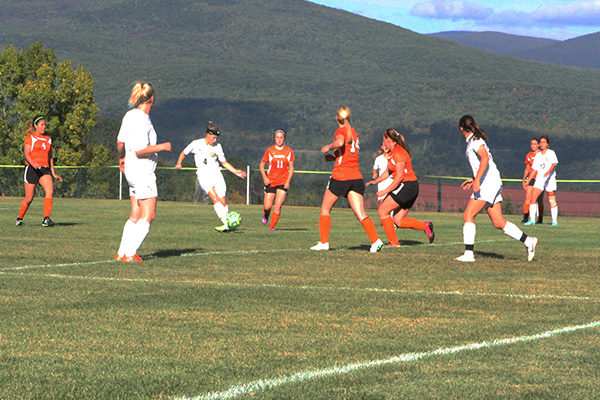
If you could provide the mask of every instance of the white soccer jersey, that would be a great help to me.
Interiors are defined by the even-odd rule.
[[[384,153],[375,158],[373,169],[377,171],[377,176],[381,176],[384,172],[388,170],[388,159]],[[377,187],[378,191],[386,189],[393,181],[393,176],[390,175],[385,181],[379,182]]]
[[[558,164],[558,160],[554,151],[548,148],[544,155],[541,151],[537,153],[533,160],[532,167],[533,170],[537,171],[534,187],[551,192],[556,191],[556,168],[554,168],[550,174],[546,178],[545,174],[551,169],[552,165]]]
[[[480,180],[480,191],[473,193],[472,198],[483,200],[491,204],[494,204],[502,201],[501,193],[502,189],[502,182],[499,170],[498,170],[491,153],[486,143],[483,139],[476,138],[473,134],[466,138],[467,145],[466,154],[473,173],[473,177],[476,177],[480,164],[480,157],[477,152],[483,145],[489,157],[489,161],[486,169]]]
[[[197,174],[198,176],[207,174],[220,173],[220,164],[226,161],[220,142],[213,145],[208,145],[204,139],[204,138],[192,141],[183,151],[185,155],[192,153],[194,154],[194,158],[197,169]]]
[[[141,156],[137,156],[135,152],[145,148],[150,145],[156,145],[157,141],[157,136],[149,116],[143,111],[139,109],[132,109],[125,114],[117,139],[120,142],[124,143],[125,153],[125,174],[128,176],[148,176],[154,173],[157,164],[158,154],[154,153]]]

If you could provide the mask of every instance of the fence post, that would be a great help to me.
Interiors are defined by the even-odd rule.
[[[439,178],[437,182],[438,183],[437,198],[438,203],[437,208],[437,212],[441,213],[442,211],[442,190],[441,181]]]
[[[119,168],[119,197],[118,195],[119,200],[122,200],[122,195],[123,177],[123,173],[122,173]]]
[[[77,179],[76,194],[76,198],[80,198],[81,196],[81,168],[77,168]]]
[[[164,169],[162,169],[162,187],[161,200],[164,201],[165,201],[165,174],[166,170]]]
[[[246,186],[246,205],[249,205],[250,203],[250,174],[251,172],[250,167],[251,166],[247,165],[247,169]]]

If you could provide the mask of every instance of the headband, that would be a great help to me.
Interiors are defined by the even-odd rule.
[[[40,120],[44,120],[46,118],[43,116],[41,116],[37,118],[33,121],[33,125],[36,125]]]

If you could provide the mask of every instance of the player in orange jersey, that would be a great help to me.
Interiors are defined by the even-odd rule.
[[[19,226],[23,225],[23,218],[33,200],[35,188],[38,183],[42,186],[45,192],[44,205],[44,217],[42,222],[42,226],[47,227],[53,226],[54,222],[50,219],[53,203],[53,178],[57,179],[62,182],[62,178],[56,174],[54,167],[54,161],[52,155],[52,141],[50,137],[46,135],[46,122],[44,116],[37,115],[30,121],[24,143],[24,153],[26,161],[24,178],[25,192],[25,198],[21,203],[18,217],[16,219],[16,225]]]
[[[273,215],[269,227],[269,231],[274,231],[277,223],[280,217],[282,205],[286,196],[294,170],[294,164],[295,158],[292,149],[284,144],[286,137],[286,132],[280,129],[275,132],[274,137],[275,145],[268,148],[263,156],[259,166],[265,185],[264,201],[262,222],[266,225],[274,203]],[[265,164],[269,164],[268,171],[265,171]]]
[[[371,242],[370,252],[377,252],[383,247],[383,243],[379,238],[374,223],[366,214],[364,207],[364,198],[365,186],[362,174],[359,169],[359,141],[358,134],[350,125],[351,112],[347,107],[340,107],[335,118],[339,128],[334,132],[334,141],[321,149],[327,161],[334,161],[335,163],[328,185],[323,198],[319,223],[320,241],[310,250],[329,250],[329,233],[331,226],[331,220],[330,211],[338,199],[342,196],[348,199],[350,206],[366,232]],[[333,150],[333,154],[328,153]]]
[[[386,180],[389,176],[393,176],[393,182],[385,188],[377,192],[378,198],[383,198],[378,209],[378,213],[385,232],[389,240],[388,247],[400,247],[395,230],[395,225],[401,228],[408,228],[425,231],[430,243],[434,241],[435,236],[432,222],[425,222],[412,218],[405,217],[416,200],[419,192],[418,181],[413,169],[409,150],[404,137],[392,128],[386,130],[383,136],[383,147],[389,151],[388,167],[378,178],[367,183],[366,186],[379,183]]]
[[[531,150],[526,156],[525,162],[526,166],[523,179],[523,187],[526,191],[526,196],[523,207],[524,209],[524,214],[522,223],[527,223],[529,220],[529,211],[532,200],[533,187],[535,184],[536,171],[532,169],[533,160],[539,151],[539,142],[537,138],[532,138],[530,142]],[[536,223],[543,223],[543,214],[544,210],[543,197],[543,191],[537,200],[539,215]]]

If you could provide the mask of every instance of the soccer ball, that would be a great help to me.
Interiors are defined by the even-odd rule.
[[[238,212],[232,211],[227,215],[227,223],[229,227],[230,228],[234,228],[238,227],[241,223],[242,219],[240,214]]]

